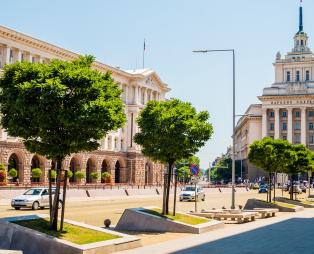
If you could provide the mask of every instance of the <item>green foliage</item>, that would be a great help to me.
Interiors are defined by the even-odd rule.
[[[39,168],[33,168],[31,171],[33,179],[34,178],[40,178],[42,174],[42,170]]]
[[[199,157],[198,157],[194,155],[192,156],[187,159],[182,159],[176,162],[176,167],[179,168],[183,167],[184,166],[189,166],[193,164],[200,166],[198,165],[200,165],[200,161]]]
[[[93,180],[97,180],[99,178],[99,174],[96,172],[92,172],[90,175]]]
[[[81,171],[77,171],[76,173],[75,171],[75,175],[78,180],[81,180],[85,178],[85,173]]]
[[[210,177],[212,181],[219,181],[230,182],[232,178],[232,159],[228,157],[223,157],[210,171]],[[241,163],[240,161],[236,161],[235,168],[235,173],[236,179],[241,176]]]
[[[74,173],[70,170],[66,171],[68,172],[68,179],[71,178],[72,178],[73,174]]]
[[[177,169],[178,178],[181,179],[186,179],[184,180],[190,179],[191,175],[190,173],[190,169],[189,166],[184,166],[182,167]]]
[[[137,144],[141,145],[143,154],[157,161],[160,161],[164,163],[174,163],[175,161],[190,157],[199,151],[199,150],[211,136],[213,132],[213,126],[208,122],[209,116],[208,112],[204,111],[197,113],[196,109],[189,103],[181,101],[177,99],[172,99],[167,101],[150,101],[147,105],[141,112],[137,120],[140,130],[140,132],[135,135],[134,139]]]
[[[18,173],[16,169],[12,168],[11,168],[8,173],[10,177],[15,178],[18,176]]]
[[[121,91],[111,77],[110,73],[104,74],[91,68],[94,58],[90,56],[85,56],[72,61],[53,60],[48,64],[20,62],[4,66],[4,72],[0,80],[0,95],[1,125],[7,130],[9,135],[22,138],[27,149],[31,152],[40,154],[55,160],[62,159],[68,155],[82,151],[96,150],[99,146],[98,140],[105,136],[108,131],[115,130],[123,126],[126,120],[123,103],[120,97]]]
[[[0,170],[0,183],[5,183],[6,181],[6,171],[1,169]]]
[[[111,178],[111,177],[110,173],[106,172],[103,172],[101,175],[101,179],[104,181],[106,181]]]
[[[6,169],[5,165],[1,163],[0,166],[0,170],[6,170]]]
[[[56,175],[57,175],[55,170],[51,170],[51,179],[54,179],[52,180],[56,179]]]

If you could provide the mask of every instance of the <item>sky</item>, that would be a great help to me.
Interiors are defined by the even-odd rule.
[[[223,153],[232,142],[232,56],[228,53],[194,54],[192,50],[203,49],[227,49],[232,48],[236,50],[236,114],[243,114],[250,104],[259,103],[257,96],[261,94],[264,87],[271,85],[274,80],[273,62],[278,51],[284,55],[293,48],[293,37],[298,29],[298,16],[299,0],[265,0],[261,1],[243,0],[157,0],[53,0],[2,0],[1,7],[0,24],[7,27],[81,54],[92,54],[100,61],[125,70],[142,68],[142,54],[144,37],[146,42],[145,68],[152,68],[172,90],[167,96],[191,102],[198,110],[207,110],[211,115],[210,121],[215,129],[211,140],[197,153],[201,160],[201,167],[206,168],[215,158]],[[314,1],[304,0],[304,29],[310,37],[309,44],[311,48],[314,43],[311,39],[314,34],[314,16],[310,14],[314,7]]]

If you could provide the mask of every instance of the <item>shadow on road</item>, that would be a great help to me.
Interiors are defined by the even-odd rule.
[[[173,252],[171,254],[196,254],[200,253],[205,254],[205,253],[214,254],[295,254],[299,253],[306,254],[314,254],[314,247],[313,243],[314,239],[314,218],[293,218],[288,220],[270,225],[226,238],[221,239],[179,251]]]

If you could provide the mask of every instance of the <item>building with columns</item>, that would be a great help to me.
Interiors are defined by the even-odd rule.
[[[258,97],[260,104],[250,106],[243,117],[239,120],[236,130],[236,160],[243,160],[244,170],[248,179],[253,180],[264,175],[263,171],[254,167],[247,161],[249,145],[255,140],[261,139],[267,136],[277,139],[287,140],[296,144],[302,144],[314,150],[314,56],[308,44],[308,36],[303,29],[303,9],[300,5],[299,12],[299,28],[294,37],[294,48],[283,57],[278,51],[274,64],[275,74],[275,82],[269,87],[264,88],[262,95]]]
[[[136,118],[138,117],[140,110],[144,108],[146,103],[151,100],[164,100],[166,93],[170,90],[154,70],[149,69],[133,70],[123,70],[95,61],[92,67],[102,72],[111,72],[114,79],[122,90],[122,99],[125,104],[125,112],[127,116],[127,122],[125,126],[117,131],[111,132],[105,137],[99,141],[100,147],[97,151],[86,153],[73,154],[66,159],[63,164],[63,168],[71,170],[74,174],[78,170],[86,172],[86,183],[101,183],[101,179],[96,181],[92,179],[91,172],[98,172],[99,176],[103,172],[109,172],[114,183],[154,184],[161,183],[164,166],[161,164],[153,162],[143,156],[140,151],[140,147],[134,143],[133,138],[138,129]],[[73,60],[80,55],[70,51],[26,35],[2,26],[0,26],[0,76],[4,65],[19,61],[21,62],[26,61],[34,63],[48,63],[52,59]],[[8,136],[5,130],[0,128],[0,163],[3,163],[8,169],[13,168],[18,170],[18,182],[27,184],[34,180],[31,176],[31,169],[40,167],[43,173],[39,182],[47,182],[47,172],[53,166],[53,162],[37,154],[32,154],[28,152],[18,138]],[[69,182],[76,182],[75,174]]]

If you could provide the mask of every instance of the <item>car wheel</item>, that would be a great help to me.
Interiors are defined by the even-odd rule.
[[[59,201],[58,205],[58,209],[61,209],[62,207],[62,203],[64,202],[60,201]]]
[[[35,201],[32,206],[32,210],[38,210],[39,208],[39,203],[36,201]]]
[[[14,206],[15,210],[20,210],[20,207],[15,207]]]

